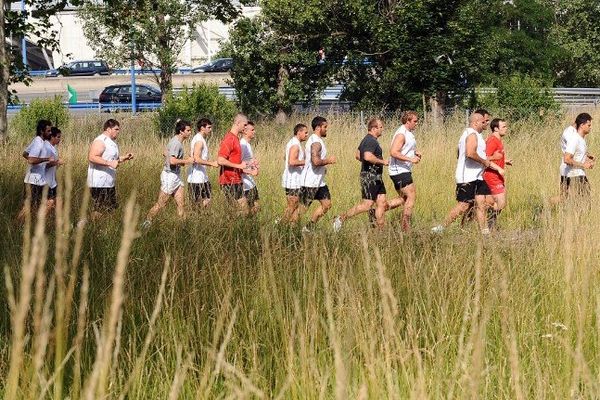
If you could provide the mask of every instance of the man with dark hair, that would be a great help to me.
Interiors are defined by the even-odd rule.
[[[211,198],[211,185],[206,170],[206,166],[214,167],[218,167],[217,161],[209,161],[209,149],[206,141],[210,136],[212,132],[212,124],[210,120],[203,118],[197,122],[197,134],[192,138],[191,145],[191,152],[194,162],[191,168],[189,168],[187,181],[191,200],[195,204],[201,204],[204,208],[209,205]]]
[[[98,219],[103,213],[114,211],[118,206],[116,190],[116,172],[118,167],[122,164],[133,159],[133,153],[128,153],[124,156],[119,156],[119,150],[116,140],[120,132],[120,126],[119,122],[113,119],[108,119],[103,126],[103,133],[94,139],[90,147],[88,155],[88,162],[87,184],[90,189],[93,209],[92,214],[92,219]]]
[[[314,200],[319,201],[320,205],[313,213],[307,226],[304,227],[303,231],[310,231],[318,221],[331,207],[331,196],[327,185],[325,181],[325,175],[327,171],[327,165],[334,164],[336,160],[335,156],[327,156],[327,150],[323,140],[327,135],[328,124],[326,119],[320,116],[316,116],[312,121],[311,125],[314,132],[309,138],[305,146],[305,163],[301,178],[302,184],[301,201],[303,209],[307,209]]]
[[[257,214],[260,209],[259,201],[260,199],[258,191],[254,177],[258,175],[259,171],[259,165],[256,159],[255,159],[252,147],[250,143],[255,137],[255,125],[253,121],[248,121],[246,126],[243,131],[240,141],[240,145],[242,150],[242,159],[247,165],[249,169],[242,174],[243,191],[246,202],[246,208],[243,213],[252,215]]]
[[[379,228],[383,228],[385,221],[385,212],[387,204],[386,199],[386,191],[382,176],[383,171],[383,167],[388,165],[388,161],[384,159],[382,149],[378,141],[383,132],[383,122],[377,118],[373,118],[368,123],[368,132],[359,145],[355,156],[361,163],[360,181],[361,189],[362,202],[337,217],[333,224],[334,231],[338,232],[341,228],[345,220],[361,213],[369,211],[374,203],[376,206],[375,213],[376,223]]]
[[[238,113],[234,118],[232,126],[223,139],[219,148],[217,162],[220,167],[219,183],[226,198],[230,203],[236,203],[239,211],[245,212],[247,208],[247,201],[243,194],[242,174],[247,167],[247,163],[242,160],[242,151],[240,143],[240,137],[249,120],[243,113]]]
[[[497,218],[506,205],[506,200],[505,177],[492,168],[486,168],[483,175],[484,180],[490,189],[491,195],[485,199],[490,207],[488,210],[488,225],[491,229],[496,227]],[[491,121],[491,133],[486,142],[486,155],[488,160],[493,162],[504,170],[505,165],[512,165],[512,161],[505,159],[504,145],[502,139],[507,134],[508,130],[506,121],[502,119],[496,118]]]
[[[486,224],[486,208],[485,197],[490,194],[489,188],[483,179],[483,172],[485,168],[491,167],[503,175],[504,170],[488,160],[485,151],[485,142],[481,134],[487,124],[486,115],[490,115],[484,110],[476,110],[470,117],[470,124],[460,137],[458,145],[458,160],[455,173],[456,183],[456,195],[457,205],[450,211],[443,224],[432,228],[433,232],[440,233],[459,216],[467,211],[473,202],[475,204],[477,221],[482,234],[489,234],[489,229]]]
[[[409,231],[411,226],[412,211],[416,200],[416,190],[412,175],[412,167],[421,161],[421,153],[417,151],[416,140],[413,132],[417,125],[418,121],[418,114],[413,111],[407,111],[403,113],[401,120],[402,124],[393,137],[390,152],[390,157],[388,170],[395,189],[399,196],[392,200],[388,201],[388,211],[403,205],[402,228],[405,232]]]
[[[165,158],[163,168],[160,179],[161,185],[157,201],[149,211],[145,220],[141,226],[147,229],[158,212],[166,206],[171,196],[176,203],[178,216],[183,219],[185,215],[184,204],[184,188],[180,178],[181,166],[195,162],[193,157],[184,158],[183,142],[189,138],[192,132],[191,123],[185,120],[180,120],[176,123],[175,130],[175,134],[168,143],[164,154]]]
[[[576,134],[572,134],[568,136],[564,152],[563,161],[565,165],[564,172],[564,176],[561,176],[561,191],[565,196],[574,195],[589,195],[590,188],[588,180],[586,176],[585,170],[593,168],[595,161],[587,151],[587,144],[585,138],[591,131],[592,121],[592,117],[587,113],[582,113],[577,116],[575,123]]]
[[[26,148],[22,154],[28,163],[24,180],[24,200],[30,198],[30,209],[32,213],[36,211],[40,205],[42,200],[44,186],[47,185],[45,172],[47,163],[54,160],[46,143],[50,135],[52,126],[50,122],[46,120],[40,120],[37,124],[35,137]],[[27,204],[25,200],[23,206],[16,218],[22,222],[25,218],[27,210]]]
[[[283,220],[294,224],[298,219],[298,212],[302,182],[301,180],[303,168],[305,164],[305,155],[301,143],[306,141],[308,137],[308,129],[306,125],[299,123],[294,128],[294,137],[286,144],[284,171],[282,175],[282,186],[284,187],[287,201],[287,206],[284,212]]]

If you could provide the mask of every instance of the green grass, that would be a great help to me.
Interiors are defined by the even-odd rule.
[[[438,237],[428,230],[442,220],[454,203],[455,147],[465,121],[457,119],[437,127],[427,124],[418,128],[417,141],[425,157],[413,172],[418,194],[412,235],[403,235],[399,228],[399,212],[390,213],[384,232],[369,230],[365,215],[348,222],[337,236],[331,229],[332,217],[359,202],[358,165],[352,156],[364,132],[357,118],[331,115],[327,147],[339,159],[326,175],[335,205],[312,235],[272,223],[283,211],[285,199],[280,183],[284,146],[296,121],[310,122],[308,116],[294,116],[288,125],[258,124],[255,152],[263,167],[258,182],[263,210],[256,218],[238,219],[228,214],[218,188],[209,213],[191,212],[184,222],[177,219],[173,203],[159,215],[149,230],[137,235],[138,224],[156,199],[159,188],[162,146],[147,116],[122,116],[121,152],[134,152],[136,159],[118,170],[118,190],[121,207],[114,215],[84,226],[78,267],[69,270],[76,255],[77,232],[48,224],[45,235],[40,224],[37,236],[14,222],[20,205],[25,163],[19,155],[25,143],[11,140],[0,149],[1,262],[10,273],[18,297],[30,264],[35,275],[28,289],[32,298],[24,307],[23,337],[18,337],[17,322],[11,323],[7,289],[2,291],[4,310],[0,315],[2,393],[24,398],[53,397],[120,398],[326,398],[595,398],[599,397],[600,299],[598,212],[598,192],[594,189],[589,210],[580,204],[551,207],[548,200],[558,193],[559,136],[570,117],[542,123],[533,120],[514,127],[506,141],[507,154],[516,161],[507,178],[509,206],[500,218],[501,233],[483,241],[474,229],[453,228]],[[67,163],[60,175],[72,170],[73,198],[69,220],[76,222],[85,191],[86,154],[89,141],[98,134],[102,120],[96,116],[74,120],[66,129],[60,150]],[[385,121],[387,128],[381,142],[386,152],[397,121]],[[22,359],[17,381],[9,382],[9,369]],[[89,294],[81,296],[84,270],[89,270]],[[73,275],[76,279],[74,295],[70,300],[67,281]],[[78,323],[83,298],[87,299],[86,318]],[[592,153],[596,153],[594,131],[587,139]],[[113,279],[124,269],[122,291]],[[61,303],[71,319],[61,324]],[[596,171],[588,172],[593,189],[597,187]],[[219,134],[209,142],[214,157]],[[128,197],[135,196],[135,205],[126,211]],[[11,354],[21,344],[24,351]],[[161,286],[164,267],[168,273]]]

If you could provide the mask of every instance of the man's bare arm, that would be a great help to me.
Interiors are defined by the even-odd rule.
[[[367,151],[363,154],[363,158],[364,160],[373,164],[384,165],[384,166],[388,165],[388,161],[383,159],[380,159],[377,157],[372,153]]]
[[[336,159],[333,156],[322,159],[320,155],[321,149],[322,147],[320,143],[316,142],[311,145],[311,162],[313,166],[317,167],[324,166],[335,163]]]
[[[300,150],[298,145],[291,147],[288,161],[288,165],[293,167],[296,166],[303,166],[305,165],[305,161],[299,159],[299,154]]]

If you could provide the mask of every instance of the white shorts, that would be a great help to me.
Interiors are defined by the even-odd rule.
[[[162,171],[160,179],[161,179],[161,191],[167,194],[172,195],[179,187],[183,186],[180,176],[172,172]]]

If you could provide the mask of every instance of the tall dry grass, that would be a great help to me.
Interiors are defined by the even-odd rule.
[[[5,273],[4,312],[0,322],[2,389],[3,398],[287,398],[595,398],[599,396],[600,281],[597,270],[599,250],[597,191],[592,192],[591,205],[574,202],[553,208],[548,200],[557,193],[558,137],[570,116],[552,121],[531,121],[515,126],[507,140],[506,149],[515,163],[508,176],[509,206],[500,218],[501,232],[485,241],[474,230],[455,227],[442,236],[431,236],[429,228],[442,219],[453,203],[453,174],[456,142],[465,121],[458,117],[442,126],[422,125],[416,136],[425,158],[413,172],[418,192],[414,234],[404,236],[398,228],[399,213],[388,214],[389,224],[382,233],[367,229],[366,217],[351,220],[337,236],[330,229],[331,217],[360,200],[353,151],[364,133],[360,120],[349,116],[331,115],[327,148],[340,159],[327,173],[335,208],[310,236],[272,222],[283,210],[284,196],[279,184],[283,147],[295,122],[310,118],[298,115],[286,126],[259,124],[255,151],[263,166],[258,181],[263,209],[256,218],[238,219],[228,213],[218,189],[209,212],[191,211],[186,221],[180,223],[171,205],[146,232],[138,232],[139,220],[156,199],[161,163],[161,145],[146,117],[124,117],[120,148],[137,154],[135,161],[120,168],[118,190],[122,206],[115,214],[97,222],[77,224],[87,213],[88,196],[85,187],[85,155],[89,141],[98,133],[101,117],[89,116],[66,127],[61,153],[67,162],[61,173],[61,206],[46,224],[39,214],[20,227],[14,219],[20,205],[24,164],[19,156],[23,143],[16,141],[1,148],[3,162],[0,168],[1,233],[4,241],[0,254]],[[382,142],[386,151],[396,121],[385,121],[388,128]],[[589,137],[590,150],[595,153],[595,131]],[[595,190],[596,171],[588,173]],[[210,141],[214,155],[217,140]]]

